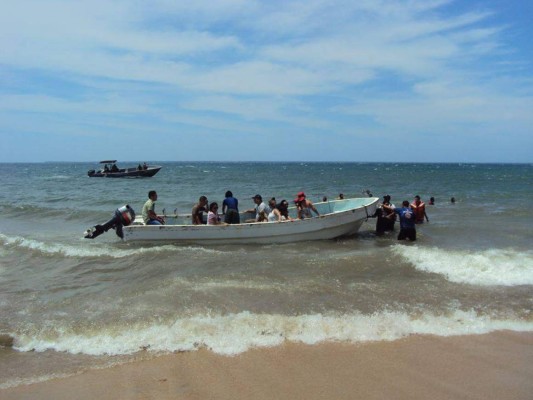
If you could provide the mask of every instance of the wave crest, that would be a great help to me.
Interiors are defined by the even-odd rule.
[[[18,236],[7,236],[0,233],[0,241],[4,246],[21,248],[40,253],[44,255],[60,255],[65,257],[84,258],[104,257],[117,258],[125,258],[141,254],[183,251],[194,251],[219,252],[218,250],[206,249],[200,247],[184,246],[176,246],[171,244],[148,247],[122,248],[108,244],[102,244],[98,246],[91,246],[86,239],[80,238],[80,245],[73,245],[58,243],[48,243],[33,239],[30,239]]]
[[[293,316],[262,314],[243,312],[236,314],[209,316],[197,316],[181,318],[166,324],[143,326],[139,324],[120,327],[100,328],[81,334],[76,330],[56,327],[51,331],[30,335],[26,333],[15,337],[14,348],[20,351],[43,351],[50,350],[61,351],[77,354],[100,355],[115,355],[132,354],[142,350],[158,352],[192,351],[201,348],[207,348],[216,353],[226,355],[236,355],[254,347],[271,347],[279,345],[286,341],[303,343],[312,345],[322,342],[342,342],[391,341],[415,334],[427,334],[445,336],[486,333],[498,330],[533,331],[533,322],[514,319],[495,319],[488,316],[481,316],[474,311],[453,311],[446,315],[438,315],[427,313],[414,316],[398,312],[384,312],[371,315],[355,314],[345,315],[324,315],[320,314]]]
[[[435,248],[427,248],[415,246],[394,245],[392,251],[412,263],[417,270],[444,275],[447,279],[453,282],[485,286],[496,285],[513,286],[533,284],[533,251],[519,252],[509,249],[500,249],[476,251],[454,251]]]

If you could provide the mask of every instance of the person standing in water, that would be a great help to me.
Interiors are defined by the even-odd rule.
[[[425,210],[425,203],[421,201],[420,195],[416,195],[414,200],[411,204],[411,208],[412,208],[415,214],[415,223],[419,224],[424,223],[424,217],[429,223],[429,219]]]
[[[377,208],[376,211],[372,217],[377,217],[376,226],[376,235],[381,236],[386,232],[394,231],[394,226],[396,219],[396,214],[392,211],[383,207],[383,206],[387,206],[393,209],[396,207],[391,202],[391,197],[392,196],[388,195],[383,196],[383,201],[381,207]]]
[[[392,211],[398,215],[400,219],[400,231],[397,238],[399,240],[404,240],[408,239],[412,241],[416,241],[416,237],[415,216],[413,211],[410,207],[409,202],[410,201],[404,200],[402,204],[402,208],[394,208],[383,204],[383,208],[389,211]]]

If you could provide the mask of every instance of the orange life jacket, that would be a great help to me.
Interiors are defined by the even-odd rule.
[[[411,206],[413,209],[415,216],[415,222],[422,222],[424,221],[425,211],[425,203],[421,201],[418,205],[416,203],[412,203]]]

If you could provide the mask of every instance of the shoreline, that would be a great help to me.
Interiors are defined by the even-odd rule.
[[[91,370],[78,375],[4,389],[0,390],[2,400],[18,399],[100,399],[245,399],[433,399],[530,399],[533,388],[533,332],[498,331],[489,334],[446,337],[415,335],[391,342],[345,343],[325,343],[314,345],[286,343],[278,347],[253,349],[233,357],[219,355],[204,349],[192,352],[177,353],[115,366],[110,368]]]

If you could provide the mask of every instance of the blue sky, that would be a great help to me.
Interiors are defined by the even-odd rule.
[[[95,161],[101,159],[179,161],[391,161],[440,162],[533,162],[533,1],[522,0],[449,1],[445,0],[261,1],[246,0],[64,1],[2,1],[0,24],[0,162],[55,161]]]

